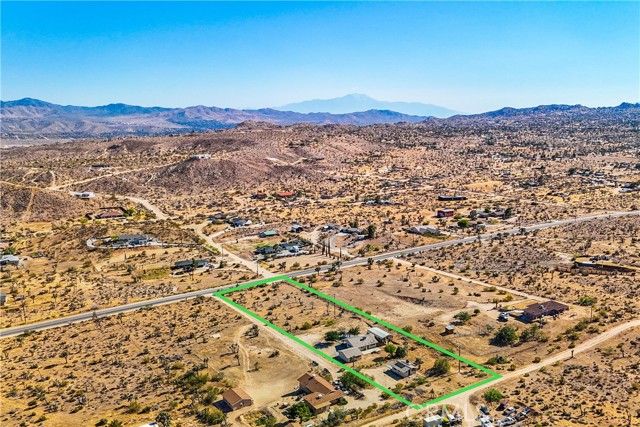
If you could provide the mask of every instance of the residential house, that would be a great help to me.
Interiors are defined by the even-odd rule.
[[[362,353],[359,348],[353,347],[349,347],[338,351],[338,355],[337,357],[341,360],[346,363],[354,362],[362,357]]]
[[[262,238],[277,236],[278,234],[278,232],[274,230],[269,230],[259,233],[259,237]]]
[[[327,394],[335,390],[335,387],[328,381],[319,375],[308,372],[299,377],[297,380],[299,385],[298,386],[299,390],[305,393],[318,393]]]
[[[8,265],[12,265],[17,266],[20,262],[20,258],[14,255],[10,254],[7,254],[0,257],[0,266]]]
[[[224,402],[232,411],[236,410],[253,405],[253,401],[246,391],[241,388],[237,387],[236,388],[230,389],[226,391],[222,394],[222,398]]]
[[[281,192],[277,192],[276,195],[279,198],[292,198],[295,194],[294,192],[290,191],[279,191]]]
[[[380,345],[379,341],[376,338],[373,334],[368,333],[363,335],[359,335],[347,338],[343,341],[348,347],[357,348],[361,351],[363,351],[374,348]]]
[[[525,308],[522,316],[522,320],[529,322],[540,318],[546,316],[556,316],[564,312],[569,309],[569,306],[555,301],[550,301],[543,303],[536,303],[532,304]]]
[[[303,399],[313,414],[316,415],[326,411],[331,405],[337,403],[345,394],[340,390],[334,390],[326,394],[318,393],[318,392],[305,395]]]
[[[409,233],[421,235],[430,234],[436,235],[440,234],[440,231],[438,227],[426,225],[421,225],[417,226],[413,226],[407,230]]]
[[[388,366],[391,371],[402,378],[406,378],[416,373],[419,367],[411,363],[406,360],[399,360]]]
[[[211,155],[207,153],[203,154],[196,154],[192,156],[192,159],[197,160],[210,159],[211,157]]]
[[[241,227],[249,225],[253,224],[252,223],[252,221],[244,219],[238,218],[234,218],[236,219],[231,220],[230,225],[231,223],[232,227]]]
[[[304,231],[304,227],[300,225],[296,224],[293,224],[291,228],[291,232],[298,233]]]
[[[118,236],[116,240],[112,243],[116,246],[122,247],[131,246],[129,247],[138,246],[145,246],[149,244],[152,240],[148,235],[144,234],[129,234],[127,235],[122,235]]]
[[[441,209],[437,210],[437,215],[435,215],[439,218],[452,217],[455,215],[455,211],[454,209],[444,208],[446,209]]]
[[[343,392],[335,389],[333,385],[319,375],[307,372],[298,378],[298,389],[304,393],[305,393],[304,400],[314,414],[317,414],[326,411],[330,406],[330,405],[335,403],[344,396]]]
[[[195,269],[205,267],[210,261],[206,259],[197,259],[195,260],[189,260],[179,261],[174,264],[171,268],[171,270],[181,270],[187,272],[195,270]]]
[[[442,426],[443,422],[443,420],[442,416],[438,415],[434,415],[423,419],[423,427],[437,427]]]
[[[95,193],[91,192],[73,192],[72,195],[81,199],[89,199],[94,198],[96,197]]]
[[[468,199],[466,198],[468,197],[455,195],[453,196],[439,195],[438,197],[438,201],[463,201]]]
[[[123,219],[126,217],[123,210],[121,209],[106,209],[108,210],[104,210],[99,213],[95,215],[95,219]]]

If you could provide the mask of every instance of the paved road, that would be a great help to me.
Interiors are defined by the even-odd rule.
[[[606,213],[581,217],[574,219],[561,220],[538,224],[530,226],[512,228],[498,232],[484,234],[477,236],[471,236],[459,239],[446,241],[395,251],[389,252],[371,257],[369,257],[375,261],[439,249],[460,244],[466,244],[474,242],[489,240],[506,234],[509,235],[519,234],[523,228],[528,232],[566,225],[575,223],[579,223],[606,218],[611,218],[634,215],[640,215],[640,211],[630,211],[628,212],[620,212]],[[369,258],[358,258],[351,260],[342,262],[340,268],[345,268],[357,265],[367,264]],[[297,271],[285,275],[292,277],[303,276],[316,273],[315,268]],[[325,271],[333,267],[330,265],[322,266],[322,271]]]
[[[61,326],[76,322],[90,320],[95,316],[102,317],[138,309],[147,306],[160,305],[184,300],[202,295],[208,295],[218,290],[231,288],[238,285],[232,284],[224,286],[153,299],[76,315],[8,328],[0,330],[0,338],[18,335],[26,331],[39,330]],[[496,237],[501,234],[518,234],[522,227],[518,227],[497,233],[490,233],[478,236],[474,236],[396,251],[385,253],[371,258],[375,261],[421,252],[434,250],[459,244],[471,243],[479,239],[486,240]],[[586,216],[575,219],[555,221],[524,227],[525,231],[533,231],[575,223],[585,222],[603,218],[628,216],[633,215],[640,215],[640,211],[631,211],[629,212],[617,212]],[[368,258],[360,258],[343,262],[340,268],[346,268],[359,265],[367,264]],[[286,276],[293,278],[317,273],[315,268],[287,273]],[[333,267],[330,265],[322,266],[321,271],[325,271]]]

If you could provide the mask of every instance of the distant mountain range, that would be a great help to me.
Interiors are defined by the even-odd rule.
[[[344,124],[363,125],[408,122],[414,123],[422,121],[427,117],[421,116],[409,115],[387,110],[371,110],[341,114],[319,113],[302,113],[269,109],[245,110],[200,106],[181,108],[145,107],[122,104],[112,104],[94,107],[72,106],[64,106],[30,98],[13,101],[0,102],[0,110],[2,118],[0,130],[4,138],[20,139],[49,137],[61,138],[101,137],[128,134],[148,135],[210,130],[229,128],[246,121],[257,121],[280,125],[288,125],[300,123],[323,124]]]
[[[274,109],[282,111],[290,111],[304,113],[324,112],[334,114],[343,114],[355,111],[380,110],[388,110],[410,115],[444,118],[462,113],[447,108],[431,104],[427,104],[416,102],[398,102],[380,101],[363,94],[350,94],[345,96],[331,99],[317,99],[288,104],[280,107],[274,107]]]
[[[198,132],[233,127],[244,122],[265,122],[275,125],[289,125],[302,123],[317,124],[343,124],[358,125],[389,124],[402,122],[470,126],[480,123],[508,124],[532,122],[555,123],[584,120],[593,121],[592,125],[597,125],[597,120],[632,120],[640,122],[640,104],[624,103],[615,107],[590,108],[579,105],[545,105],[531,108],[517,109],[508,107],[496,111],[472,115],[458,115],[442,118],[405,114],[389,110],[370,109],[365,111],[335,114],[324,112],[304,113],[271,109],[243,110],[201,106],[182,108],[145,107],[122,104],[112,104],[94,107],[64,106],[30,98],[14,101],[0,102],[0,131],[4,143],[13,140],[88,138],[130,135],[158,135],[175,133]]]

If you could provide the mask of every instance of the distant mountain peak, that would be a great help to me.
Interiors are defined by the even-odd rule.
[[[450,109],[436,105],[417,102],[398,102],[380,101],[365,94],[357,93],[352,93],[340,97],[328,99],[315,99],[289,104],[279,107],[274,107],[274,109],[282,111],[289,111],[306,114],[311,113],[347,114],[357,112],[361,112],[373,110],[387,110],[409,115],[445,118],[461,113]]]

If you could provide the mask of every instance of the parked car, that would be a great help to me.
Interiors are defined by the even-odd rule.
[[[490,413],[490,411],[488,407],[484,405],[481,405],[480,407],[480,411],[486,415],[489,415]]]

